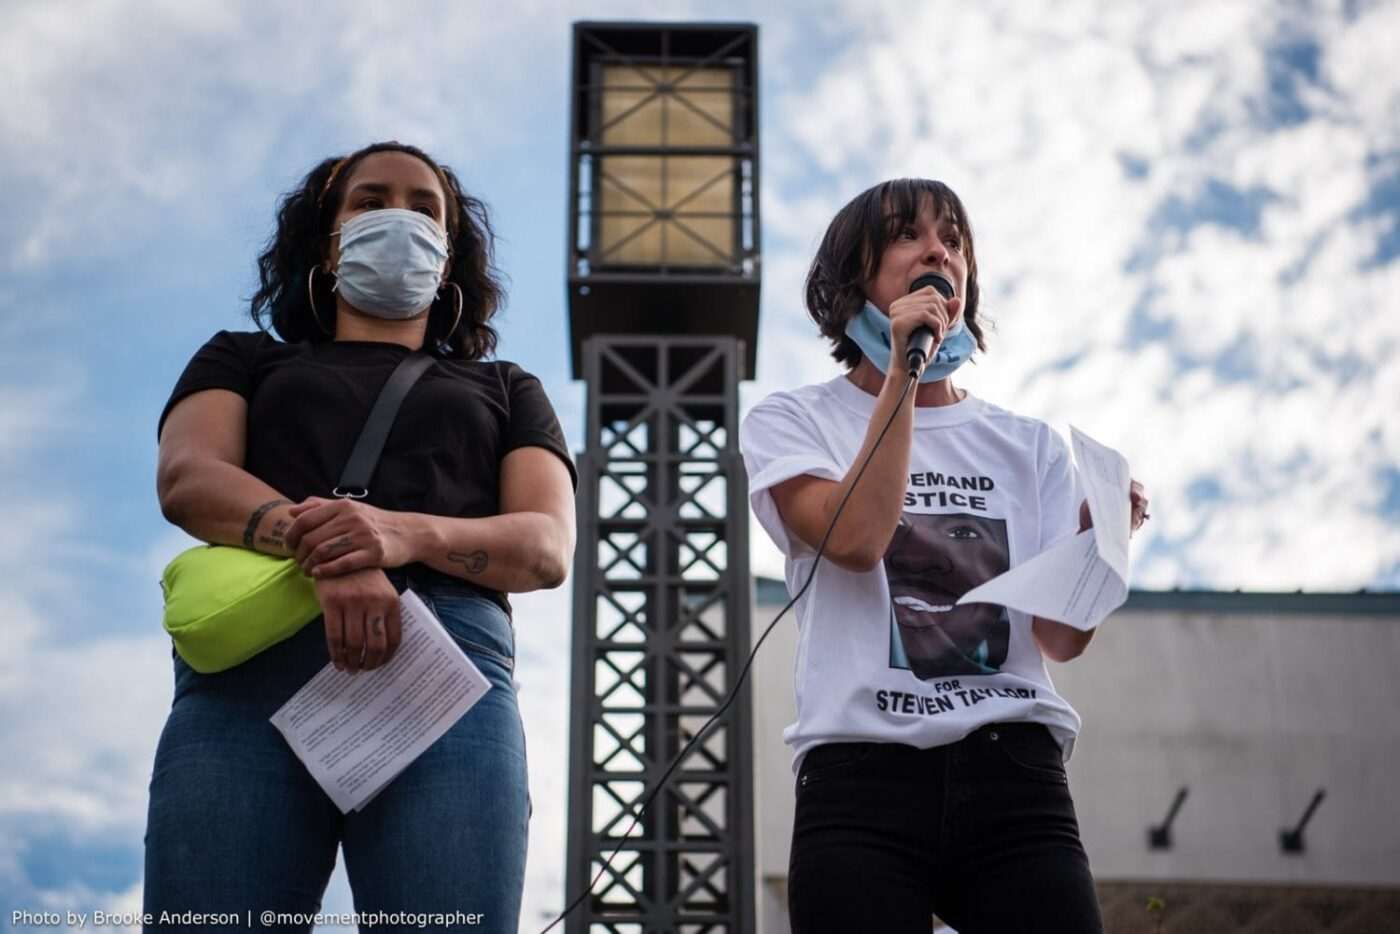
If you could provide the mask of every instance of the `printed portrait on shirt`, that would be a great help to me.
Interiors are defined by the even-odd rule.
[[[991,604],[954,605],[959,597],[983,582],[1010,569],[1006,520],[964,514],[938,515],[905,513],[901,519],[884,558],[891,599],[891,628],[890,667],[907,669],[923,681],[947,676],[995,673],[1006,660],[1010,636],[1009,615],[1004,607]]]

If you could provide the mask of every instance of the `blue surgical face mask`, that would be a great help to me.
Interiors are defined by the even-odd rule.
[[[413,317],[430,306],[441,284],[448,251],[445,232],[429,217],[419,212],[400,209],[382,209],[363,213],[343,223],[339,232],[340,240],[336,290],[356,309],[377,317],[389,319],[405,319]]]
[[[868,300],[861,311],[851,318],[845,330],[846,335],[856,342],[865,356],[883,374],[890,358],[892,337],[889,318]],[[953,326],[946,334],[939,348],[918,379],[921,384],[938,381],[948,376],[970,358],[977,344],[960,315]]]

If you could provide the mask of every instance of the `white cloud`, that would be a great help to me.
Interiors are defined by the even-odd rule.
[[[31,842],[29,835],[50,827],[75,843],[100,851],[139,849],[145,821],[147,783],[156,740],[170,699],[169,641],[157,635],[60,643],[47,639],[36,616],[15,618],[13,607],[5,607],[8,633],[22,636],[0,667],[0,708],[7,712],[0,730],[0,744],[11,752],[0,774],[0,819],[10,840],[0,853],[0,886],[13,893],[27,892],[43,907],[81,910],[130,908],[133,898],[66,885],[59,890],[40,887],[21,869],[21,855]]]
[[[379,139],[398,138],[421,146],[454,166],[469,186],[475,169],[542,129],[521,117],[521,105],[538,87],[565,87],[569,33],[563,3],[527,4],[504,16],[488,15],[480,5],[432,2],[411,7],[363,5],[349,11],[323,5],[232,5],[212,0],[150,0],[140,5],[90,0],[59,5],[32,2],[9,11],[0,43],[0,81],[7,89],[7,106],[0,113],[0,178],[33,209],[11,212],[0,235],[0,264],[26,273],[53,267],[80,240],[88,262],[101,255],[129,256],[164,237],[209,236],[210,229],[239,224],[240,195],[268,172],[279,190],[289,187],[320,158]],[[548,95],[559,122],[567,118],[562,94]],[[622,16],[645,9],[638,1],[611,4]],[[548,143],[563,152],[563,130]]]
[[[563,909],[567,820],[570,679],[572,623],[572,578],[557,589],[512,596],[517,642],[517,660],[515,676],[526,736],[532,806],[521,931],[538,931]]]
[[[142,637],[55,639],[37,610],[11,587],[0,595],[0,608],[12,650],[0,657],[0,708],[9,711],[0,730],[0,745],[14,753],[0,777],[0,819],[22,816],[56,820],[81,833],[99,835],[141,827],[144,822],[146,778],[171,691],[169,641],[157,631]]]
[[[138,847],[144,829],[149,771],[171,696],[169,641],[161,634],[97,640],[85,645],[57,644],[46,638],[39,615],[25,606],[0,604],[12,649],[0,658],[0,710],[43,712],[40,716],[5,716],[0,741],[25,767],[0,770],[0,823],[64,827],[66,834],[100,847],[115,841]],[[535,930],[546,913],[562,910],[567,801],[568,698],[571,618],[568,584],[556,590],[515,596],[519,693],[530,758],[530,777],[533,805],[522,929]],[[45,907],[87,909],[123,902],[109,893],[70,889],[35,892]],[[23,839],[0,849],[0,881],[18,888],[26,884],[19,863]],[[350,910],[344,878],[333,882],[324,910]],[[157,550],[165,555],[184,543],[171,536]]]
[[[38,448],[76,427],[70,412],[82,393],[81,375],[73,372],[74,367],[63,367],[69,372],[54,378],[52,373],[43,384],[23,386],[0,384],[0,436],[6,440],[0,447],[0,471],[13,470],[28,462]]]
[[[62,889],[45,891],[41,893],[34,908],[58,913],[65,918],[65,924],[71,929],[79,926],[66,924],[68,912],[72,911],[86,916],[85,928],[95,928],[96,911],[102,911],[105,919],[102,928],[109,930],[142,930],[139,921],[142,907],[140,883],[118,893],[102,891],[80,884],[73,884]]]
[[[1400,460],[1393,418],[1380,400],[1395,399],[1394,350],[1400,339],[1396,264],[1361,270],[1391,220],[1354,221],[1371,188],[1366,156],[1396,147],[1395,105],[1400,77],[1384,63],[1380,35],[1400,30],[1400,7],[1380,5],[1348,24],[1334,7],[1303,19],[1254,3],[1137,6],[1084,2],[1041,10],[1010,3],[953,6],[861,3],[847,7],[858,37],[811,89],[792,89],[779,103],[779,137],[819,164],[825,175],[814,185],[799,154],[768,174],[767,201],[784,240],[767,258],[768,269],[795,270],[811,255],[790,256],[807,225],[813,239],[844,200],[880,178],[907,173],[945,178],[963,195],[976,229],[985,311],[998,321],[990,356],[961,376],[976,392],[1062,426],[1072,421],[1124,450],[1153,493],[1155,517],[1141,538],[1139,584],[1267,588],[1352,588],[1379,579],[1400,555],[1396,518],[1377,515],[1376,474]],[[749,400],[798,381],[788,360],[825,353],[795,302],[767,300],[760,354],[767,367]],[[1281,128],[1260,124],[1271,100],[1270,76],[1287,64],[1269,52],[1278,41],[1317,42],[1320,81],[1293,80],[1309,119]],[[1142,342],[1129,312],[1146,296],[1172,333]],[[1229,212],[1257,210],[1257,229],[1222,226]],[[1221,499],[1192,499],[1213,484]],[[1249,207],[1253,190],[1272,192]],[[1177,218],[1160,213],[1175,198]],[[1135,177],[1119,159],[1138,160]],[[1069,371],[1048,365],[1074,359]]]
[[[1400,393],[1400,263],[1361,271],[1391,221],[1354,219],[1371,186],[1365,159],[1400,146],[1400,75],[1391,67],[1399,7],[1377,3],[1348,24],[1332,4],[1303,19],[1261,3],[1138,4],[1071,2],[1043,11],[1016,4],[849,3],[764,14],[764,174],[765,272],[759,381],[742,389],[746,405],[774,389],[831,377],[837,370],[802,310],[802,279],[826,222],[846,200],[879,178],[906,173],[946,178],[966,199],[977,233],[987,314],[998,320],[990,355],[962,377],[979,394],[1064,427],[1071,421],[1126,452],[1154,495],[1154,518],[1139,541],[1138,584],[1347,589],[1373,581],[1400,557],[1396,518],[1379,516],[1375,473],[1400,461],[1400,423],[1391,410]],[[562,155],[569,8],[552,1],[483,24],[481,6],[444,3],[381,11],[154,0],[138,5],[101,2],[18,5],[0,36],[0,81],[10,92],[0,116],[0,177],[16,200],[0,233],[0,264],[25,277],[67,273],[71,264],[161,255],[158,244],[230,225],[259,237],[268,219],[267,178],[283,189],[323,154],[379,137],[415,140],[471,176],[516,142]],[[0,815],[49,819],[90,840],[140,840],[149,765],[170,692],[169,653],[160,635],[56,640],[57,621],[97,617],[59,558],[78,556],[128,568],[140,593],[188,538],[173,532],[124,556],[94,552],[77,533],[96,506],[71,489],[33,494],[49,444],[75,431],[90,384],[59,355],[47,378],[0,385],[1,509],[10,523],[0,557],[23,571],[0,584],[0,610],[12,648],[0,658],[1,743],[34,755],[0,769]],[[570,619],[568,586],[516,599],[522,692],[534,803],[523,930],[536,930],[563,905]],[[1268,41],[1310,35],[1319,43],[1320,82],[1298,92],[1313,116],[1289,128],[1260,129],[1256,114],[1269,89]],[[1238,191],[1273,190],[1253,234],[1206,223],[1183,233],[1148,228],[1168,198],[1196,204],[1212,179]],[[0,287],[0,335],[16,365],[45,371],[28,352],[44,322],[75,320],[83,311],[34,302],[43,285],[16,278]],[[1174,335],[1134,344],[1130,312],[1149,286]],[[782,562],[754,523],[754,569],[778,577]],[[1240,341],[1259,375],[1234,380],[1218,365]],[[21,840],[0,844],[0,883],[18,878]],[[638,2],[593,10],[600,18],[655,14]],[[581,425],[577,386],[558,393],[568,421]],[[689,4],[666,7],[667,15],[716,14]],[[240,193],[262,191],[247,215]],[[1191,499],[1213,483],[1219,500]],[[135,906],[139,888],[111,899]],[[51,905],[79,894],[46,891]],[[1069,372],[1048,365],[1080,355]],[[728,3],[733,20],[754,15]]]

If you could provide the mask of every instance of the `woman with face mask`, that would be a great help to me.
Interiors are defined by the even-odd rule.
[[[1081,721],[1050,680],[1044,660],[1067,661],[1083,652],[1092,634],[999,606],[956,602],[969,590],[1088,526],[1066,443],[1043,422],[1008,412],[953,385],[953,374],[986,343],[970,221],[958,196],[940,181],[903,179],[878,184],[855,198],[832,219],[807,279],[807,308],[845,372],[825,382],[771,394],[746,415],[740,436],[754,512],[786,558],[787,589],[795,593],[814,571],[818,546],[827,542],[810,587],[798,605],[797,719],[783,734],[793,753],[797,784],[788,891],[794,934],[858,931],[927,934],[934,913],[963,934],[1099,931],[1103,928],[1063,766]],[[921,327],[933,337],[919,382],[911,387],[907,354]],[[1146,519],[1146,494],[1132,483],[1132,527]]]
[[[228,671],[204,676],[175,656],[175,697],[154,761],[146,841],[146,912],[315,912],[341,847],[358,912],[475,912],[489,930],[517,930],[529,812],[524,739],[513,683],[514,635],[507,594],[559,586],[566,574],[574,545],[574,466],[553,410],[537,379],[510,362],[487,361],[497,341],[490,321],[503,296],[492,261],[493,236],[483,203],[463,193],[454,173],[414,147],[383,142],[320,164],[281,203],[276,232],[259,260],[261,285],[251,301],[256,331],[219,333],[195,353],[160,417],[158,491],[163,515],[199,540],[295,558],[313,581],[324,615],[294,636]],[[414,589],[491,683],[491,691],[362,810],[341,815],[267,719],[328,662],[354,672],[388,663],[399,643],[398,593]],[[330,495],[380,390],[400,361],[417,350],[432,355],[431,365],[405,397],[363,500]]]

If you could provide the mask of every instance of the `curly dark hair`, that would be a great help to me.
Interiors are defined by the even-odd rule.
[[[377,152],[403,152],[424,161],[437,175],[446,199],[446,224],[449,254],[446,282],[456,283],[463,295],[462,320],[449,336],[457,312],[452,289],[441,290],[430,309],[424,350],[471,361],[486,358],[495,351],[498,335],[489,322],[499,308],[504,296],[501,275],[494,263],[494,235],[484,202],[465,194],[454,172],[415,147],[395,141],[377,142],[350,154],[323,160],[279,204],[276,230],[258,259],[260,287],[251,298],[250,314],[258,327],[266,332],[268,323],[285,342],[322,342],[331,340],[315,319],[308,294],[307,278],[327,257],[331,225],[340,210],[346,184],[360,160]],[[317,276],[314,281],[316,307],[325,321],[335,302],[330,276]]]
[[[925,200],[931,199],[935,218],[950,218],[961,236],[968,269],[962,316],[980,351],[986,352],[983,323],[978,317],[979,291],[973,236],[968,216],[958,196],[945,184],[935,180],[906,178],[885,181],[859,194],[837,213],[826,231],[806,278],[806,303],[809,314],[833,346],[832,357],[849,368],[858,365],[862,354],[857,344],[844,333],[848,322],[866,303],[865,284],[876,276],[885,248],[904,226],[914,223]]]

